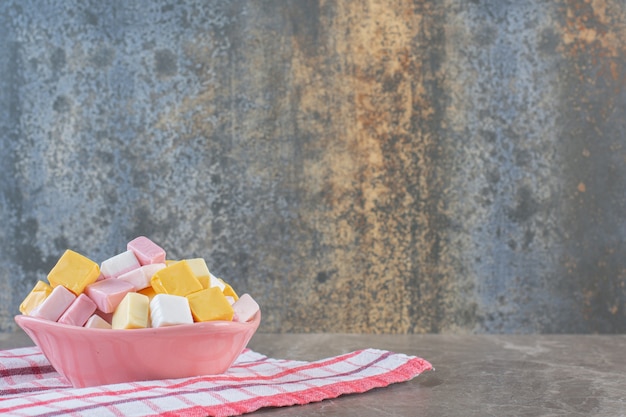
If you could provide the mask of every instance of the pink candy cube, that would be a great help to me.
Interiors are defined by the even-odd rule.
[[[57,321],[60,323],[78,326],[83,326],[89,318],[96,310],[96,304],[86,295],[82,292],[65,311]]]
[[[166,251],[146,237],[140,236],[127,243],[127,249],[133,252],[141,264],[141,265],[145,265],[159,263],[165,263]]]
[[[53,321],[57,321],[65,311],[72,303],[76,299],[76,295],[66,288],[61,285],[57,285],[52,291],[48,297],[37,307],[29,314],[34,317],[37,317]]]
[[[260,308],[256,301],[248,294],[243,294],[239,299],[232,304],[233,309],[234,313],[233,321],[246,322],[250,320],[260,309]]]
[[[110,313],[114,311],[127,293],[134,290],[134,286],[130,283],[116,279],[105,279],[89,285],[85,288],[85,293],[96,305],[99,310],[105,313]]]

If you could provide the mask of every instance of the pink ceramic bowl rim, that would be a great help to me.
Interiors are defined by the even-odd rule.
[[[150,327],[137,329],[112,329],[90,328],[60,323],[40,318],[24,315],[16,315],[14,318],[17,324],[22,328],[29,323],[39,328],[47,328],[51,331],[56,328],[59,328],[66,332],[75,332],[87,335],[93,331],[93,334],[102,333],[113,336],[118,335],[132,337],[132,333],[142,337],[157,332],[161,335],[165,335],[169,333],[179,334],[187,329],[196,331],[200,330],[207,331],[215,330],[230,331],[237,332],[259,326],[261,314],[259,310],[252,319],[246,322],[226,321],[220,320],[200,322],[195,322],[192,324],[185,324],[155,328]]]

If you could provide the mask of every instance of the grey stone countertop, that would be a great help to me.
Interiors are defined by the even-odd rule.
[[[626,416],[626,335],[367,335],[345,334],[256,334],[249,344],[249,348],[273,358],[305,360],[316,360],[365,348],[376,348],[420,356],[433,364],[435,370],[420,375],[410,381],[372,390],[362,394],[345,395],[338,398],[301,406],[263,409],[252,414],[270,417],[341,416],[377,417],[384,416]],[[25,334],[19,333],[0,335],[0,349],[33,345]]]

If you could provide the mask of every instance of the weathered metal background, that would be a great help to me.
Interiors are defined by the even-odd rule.
[[[127,240],[145,234],[167,249],[170,258],[204,256],[213,272],[259,300],[263,310],[262,332],[626,332],[626,137],[626,2],[601,0],[457,1],[64,1],[1,0],[0,13],[0,330],[11,330],[18,305],[37,279],[42,279],[65,249],[72,248],[99,262],[125,249]]]

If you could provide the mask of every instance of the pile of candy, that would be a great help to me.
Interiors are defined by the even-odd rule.
[[[259,306],[249,294],[238,296],[229,284],[211,274],[203,258],[184,259],[178,261],[166,260],[166,251],[146,237],[140,236],[127,243],[127,250],[104,261],[100,265],[86,257],[68,248],[47,276],[48,283],[39,280],[19,307],[22,314],[71,325],[97,328],[130,329],[167,326],[217,320],[245,322],[253,318],[259,310]]]

